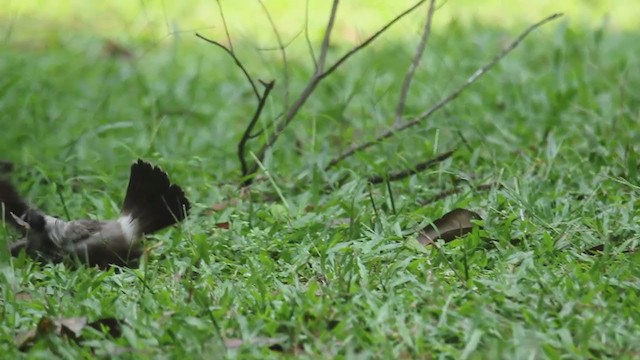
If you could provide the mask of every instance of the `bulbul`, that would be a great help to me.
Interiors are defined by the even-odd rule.
[[[136,266],[143,252],[141,240],[145,234],[150,234],[180,222],[186,217],[190,209],[190,203],[179,185],[171,184],[167,174],[159,168],[141,160],[132,164],[129,183],[119,218],[113,221],[83,220],[65,221],[46,214],[32,207],[22,198],[8,181],[0,179],[0,208],[5,222],[12,225],[26,235],[11,246],[12,255],[16,256],[23,248],[30,257],[58,262],[70,256],[90,266],[105,268],[110,265],[129,266]]]

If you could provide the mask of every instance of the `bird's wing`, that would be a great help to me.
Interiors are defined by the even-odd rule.
[[[75,255],[83,262],[92,266],[96,265],[102,268],[106,268],[111,264],[125,266],[134,266],[142,254],[142,246],[139,241],[132,242],[127,239],[120,223],[116,221],[94,222],[81,221],[76,221],[78,227],[84,230],[77,230],[78,235],[69,233],[74,242],[67,242],[64,248],[67,253]],[[88,230],[89,235],[87,237],[85,230]]]
[[[96,220],[78,220],[67,222],[59,220],[50,228],[49,235],[56,244],[61,247],[65,247],[84,241],[100,230],[101,226],[101,222]]]

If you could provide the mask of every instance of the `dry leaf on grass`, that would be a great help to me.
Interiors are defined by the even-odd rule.
[[[230,223],[228,222],[220,222],[222,223],[217,223],[216,226],[218,228],[225,229],[229,229],[230,227]]]
[[[81,340],[82,331],[87,327],[93,328],[99,331],[104,331],[113,337],[117,337],[121,336],[122,332],[120,321],[114,318],[102,318],[88,324],[87,317],[76,317],[52,319],[48,317],[42,317],[38,323],[37,327],[20,333],[15,337],[14,342],[20,351],[27,351],[39,340],[44,337],[51,335],[68,338],[78,341]]]
[[[439,239],[449,242],[457,238],[465,235],[472,231],[474,225],[473,225],[472,221],[481,219],[480,215],[472,211],[464,209],[458,208],[444,215],[420,231],[417,240],[424,245],[429,245],[434,243]]]

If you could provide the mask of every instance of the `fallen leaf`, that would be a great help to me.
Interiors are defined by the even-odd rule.
[[[217,222],[216,227],[224,229],[229,229],[230,227],[230,223],[228,222],[220,222],[222,223],[218,223]]]
[[[87,317],[73,317],[71,318],[62,318],[54,321],[55,325],[60,327],[59,331],[63,334],[67,335],[71,335],[72,337],[76,338],[80,337],[82,331],[87,324]]]
[[[229,204],[228,202],[223,202],[221,203],[217,203],[210,206],[210,209],[214,211],[221,211],[225,209]]]
[[[107,56],[112,57],[119,57],[128,59],[133,57],[133,53],[122,45],[112,40],[106,40],[103,46],[103,51]]]
[[[472,221],[481,218],[477,213],[465,209],[457,208],[444,215],[420,231],[417,240],[424,245],[429,245],[434,243],[439,239],[449,242],[457,238],[465,235],[472,231],[473,227]]]
[[[224,210],[230,206],[236,205],[239,201],[236,199],[232,199],[230,200],[224,201],[210,205],[203,213],[205,215],[211,215],[217,212],[223,211]],[[241,199],[243,195],[241,190],[240,198],[241,196]]]
[[[31,301],[32,299],[32,297],[30,293],[26,291],[20,291],[15,294],[15,300],[18,301]]]
[[[29,329],[31,330],[21,332],[16,335],[14,339],[14,342],[17,348],[21,351],[25,351],[33,345],[37,336],[37,332],[36,329]]]
[[[52,319],[48,317],[42,317],[35,329],[31,329],[20,333],[14,338],[14,342],[17,348],[21,351],[26,351],[32,347],[37,341],[44,337],[51,335],[68,338],[77,341],[81,340],[82,331],[88,326],[99,331],[104,331],[113,337],[117,337],[121,336],[122,332],[120,321],[114,318],[104,318],[88,323],[87,317],[76,317]]]

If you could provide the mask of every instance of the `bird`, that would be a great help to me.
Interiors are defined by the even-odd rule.
[[[5,222],[23,233],[24,237],[11,245],[11,255],[16,256],[23,250],[32,258],[56,263],[73,258],[86,265],[105,269],[112,265],[123,267],[136,267],[143,253],[142,240],[145,236],[181,222],[188,216],[191,205],[181,187],[171,183],[167,174],[161,168],[139,159],[131,165],[129,182],[119,217],[115,220],[106,221],[89,219],[67,221],[47,214],[31,205],[19,195],[15,187],[7,180],[0,178],[0,211]]]

